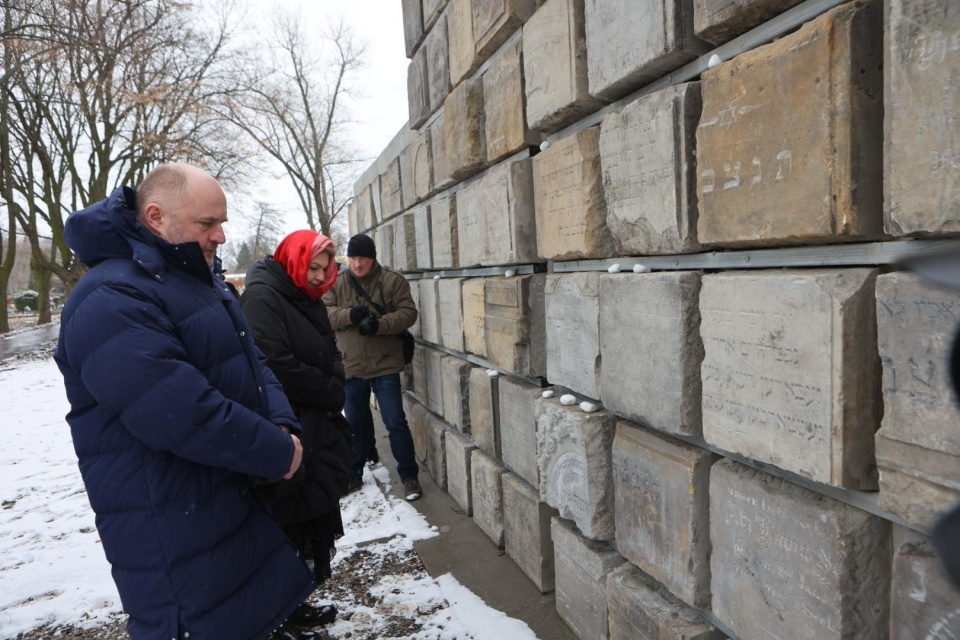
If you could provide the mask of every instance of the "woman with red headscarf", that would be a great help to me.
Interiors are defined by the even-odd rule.
[[[292,480],[282,482],[268,498],[272,513],[305,558],[313,560],[313,569],[318,585],[331,575],[330,562],[335,552],[335,540],[343,535],[339,501],[347,486],[351,444],[351,429],[341,413],[344,405],[344,368],[325,306],[319,298],[335,283],[338,273],[334,242],[311,229],[292,232],[282,240],[273,255],[253,264],[247,272],[244,291],[240,298],[241,307],[252,330],[255,343],[267,357],[269,366],[280,382],[302,426],[303,464]],[[333,606],[313,607],[305,602],[287,622],[294,626],[309,628],[331,621],[337,613]]]

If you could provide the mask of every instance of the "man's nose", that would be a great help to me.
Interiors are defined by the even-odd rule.
[[[225,234],[221,223],[216,225],[210,237],[211,241],[217,244],[224,244],[226,241]]]

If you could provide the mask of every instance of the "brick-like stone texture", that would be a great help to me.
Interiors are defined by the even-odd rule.
[[[877,476],[874,453],[874,435],[879,424],[879,361],[874,331],[876,313],[874,297],[875,269],[816,269],[787,271],[729,273],[704,276],[700,300],[701,330],[705,354],[702,366],[703,438],[712,445],[785,469],[821,483],[857,489],[876,489]]]
[[[771,44],[740,55],[701,75],[703,110],[697,134],[697,189],[699,206],[698,237],[702,244],[737,246],[831,242],[877,238],[882,232],[882,168],[881,3],[847,3],[835,8]]]
[[[420,334],[425,341],[435,344],[441,344],[440,333],[440,313],[438,287],[439,281],[432,278],[419,279],[419,303],[418,307],[420,327]]]
[[[504,545],[504,528],[502,478],[507,470],[493,458],[478,449],[471,452],[471,475],[473,510],[473,517],[475,522],[497,547],[502,549]]]
[[[888,633],[891,542],[890,523],[870,514],[729,460],[722,460],[713,465],[710,483],[710,535],[713,546],[711,565],[714,614],[740,638],[776,637],[785,640],[860,638],[885,638]]]
[[[472,491],[471,470],[472,452],[478,449],[468,438],[453,431],[447,431],[445,435],[446,463],[447,491],[467,517],[472,515]]]
[[[486,342],[486,358],[502,371],[530,377],[544,375],[546,367],[544,311],[544,294],[545,276],[539,274],[502,278],[485,278],[485,312],[484,323]]]
[[[432,138],[431,129],[425,128],[412,144],[413,184],[414,188],[415,200],[420,201],[426,198],[433,190]]]
[[[380,187],[382,214],[382,219],[385,220],[392,217],[404,209],[401,186],[400,165],[399,158],[395,158],[388,166],[384,173],[380,175]]]
[[[488,164],[493,164],[529,145],[539,142],[539,135],[530,132],[527,128],[525,119],[522,56],[522,41],[518,39],[514,44],[497,53],[482,76],[484,101],[486,150]]]
[[[518,380],[507,377],[499,377],[499,419],[501,451],[504,464],[535,488],[539,488],[539,475],[537,463],[537,423],[535,413],[535,404],[541,393],[540,388]]]
[[[477,52],[483,60],[488,58],[526,22],[534,12],[536,7],[536,0],[473,0],[473,19],[474,39]]]
[[[410,270],[426,270],[432,268],[432,237],[431,206],[423,204],[410,209],[407,215],[413,218],[415,246],[415,260],[412,265],[408,265]]]
[[[383,266],[394,267],[395,263],[394,258],[395,248],[394,244],[395,226],[394,221],[388,221],[376,227],[373,231],[373,238],[377,247],[378,260]]]
[[[444,269],[455,268],[459,266],[459,243],[457,227],[456,198],[455,194],[432,201],[430,207],[431,213],[432,255],[433,268],[438,269]]]
[[[426,348],[426,406],[432,411],[439,415],[443,413],[444,408],[443,404],[442,359],[447,355],[441,350]]]
[[[409,118],[408,123],[410,128],[417,129],[427,120],[430,114],[429,104],[427,66],[427,53],[426,48],[421,46],[409,63],[407,75],[407,89]]]
[[[449,0],[447,14],[449,43],[450,47],[449,56],[450,78],[454,87],[479,67],[480,59],[477,55],[473,33],[473,15],[472,0]]]
[[[499,377],[490,377],[484,369],[477,367],[470,369],[469,380],[469,394],[470,434],[473,441],[479,447],[488,455],[497,459],[501,458],[499,426]]]
[[[426,447],[426,455],[425,466],[439,489],[446,491],[447,487],[446,455],[445,438],[451,431],[446,423],[439,417],[431,413],[427,413],[425,421]]]
[[[404,37],[406,55],[409,59],[413,56],[423,39],[424,33],[422,7],[421,0],[402,0],[402,6]]]
[[[483,168],[486,158],[485,138],[484,134],[483,87],[482,79],[477,78],[463,81],[451,91],[444,102],[444,129],[446,168],[446,174],[440,172],[439,176],[448,175],[454,181],[460,181],[478,172]],[[435,147],[434,156],[436,163],[437,151]]]
[[[788,9],[801,3],[804,0],[693,0],[694,22],[695,34],[702,40],[719,45],[747,32],[782,13]]]
[[[504,541],[506,552],[542,593],[548,593],[554,590],[554,553],[550,530],[551,518],[557,515],[557,511],[539,500],[538,492],[513,473],[506,473],[503,477]]]
[[[469,386],[470,372],[474,367],[470,363],[455,356],[445,356],[441,364],[444,408],[443,415],[445,420],[452,426],[462,433],[470,433],[469,396]]]
[[[960,638],[960,591],[950,581],[945,573],[941,559],[935,554],[930,541],[919,534],[914,535],[920,539],[903,541],[894,553],[891,596],[890,640],[911,640],[915,638],[935,640]]]
[[[586,272],[557,275],[547,275],[545,281],[546,373],[551,383],[564,387],[593,399],[599,399],[600,359],[600,321],[599,317],[600,299],[599,274]]]
[[[464,278],[443,278],[438,281],[438,291],[440,326],[440,338],[442,345],[448,348],[464,352],[464,324],[461,289]]]
[[[485,326],[485,278],[471,278],[465,280],[461,288],[463,315],[464,344],[465,350],[484,358],[487,352]]]
[[[442,106],[444,100],[451,90],[449,64],[447,34],[447,20],[446,15],[442,15],[433,26],[425,38],[423,47],[426,51],[427,59],[427,88],[429,111],[432,113]]]
[[[394,222],[394,245],[393,268],[400,271],[411,271],[417,269],[418,247],[416,232],[415,213],[416,209],[412,209],[398,216]]]
[[[446,150],[446,129],[444,112],[440,112],[438,116],[432,120],[429,126],[433,172],[433,192],[439,191],[448,187],[454,182],[449,161]]]

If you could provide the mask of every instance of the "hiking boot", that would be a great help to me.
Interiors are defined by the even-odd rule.
[[[380,457],[376,447],[369,452],[367,459],[367,465],[372,467],[380,462]]]
[[[287,624],[299,628],[304,628],[309,629],[331,623],[336,619],[337,612],[336,606],[330,605],[314,606],[304,601],[287,620]]]
[[[417,479],[412,479],[404,481],[404,494],[407,501],[414,501],[420,498],[422,494],[422,489]]]

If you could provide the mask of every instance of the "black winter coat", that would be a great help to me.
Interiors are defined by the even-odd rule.
[[[267,363],[280,382],[302,426],[303,464],[304,474],[280,483],[278,494],[271,500],[273,515],[283,527],[305,522],[339,509],[339,500],[347,487],[352,431],[341,413],[344,403],[344,372],[341,355],[324,305],[320,300],[312,301],[294,283],[281,264],[269,257],[252,265],[246,276],[245,290],[240,298],[241,307],[253,332],[255,344],[267,355]]]

